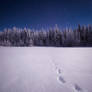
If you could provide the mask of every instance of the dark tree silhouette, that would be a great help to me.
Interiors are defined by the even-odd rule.
[[[11,29],[4,29],[4,31],[0,32],[0,46],[53,46],[62,47],[66,46],[64,47],[80,46],[92,46],[92,26],[90,25],[86,26],[82,26],[78,25],[78,28],[73,30],[68,28],[64,30],[59,29],[57,25],[56,24],[55,28],[50,28],[48,31],[44,29],[42,29],[38,31],[25,28],[23,29],[17,28],[15,27]]]

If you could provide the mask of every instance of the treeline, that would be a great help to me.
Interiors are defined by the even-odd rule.
[[[38,31],[37,30],[33,30],[25,28],[23,29],[17,28],[15,27],[11,29],[5,29],[1,32],[0,33],[0,46],[50,46],[65,47],[81,46],[85,47],[83,46],[87,47],[85,46],[92,46],[92,26],[88,25],[90,26],[82,26],[78,25],[78,28],[73,30],[68,28],[64,30],[59,29],[57,26],[54,28],[47,30],[43,29]]]

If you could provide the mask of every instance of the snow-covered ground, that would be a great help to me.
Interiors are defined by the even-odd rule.
[[[0,92],[92,92],[92,48],[61,48],[47,47],[49,48],[43,47],[0,47]]]

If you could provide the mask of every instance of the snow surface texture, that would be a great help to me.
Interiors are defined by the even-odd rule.
[[[0,92],[92,92],[92,48],[55,48],[47,47],[49,48],[41,47],[0,47]]]

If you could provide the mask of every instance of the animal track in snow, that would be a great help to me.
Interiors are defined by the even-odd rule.
[[[65,86],[71,89],[72,87],[73,92],[88,92],[88,91],[83,89],[77,84],[76,83],[72,85],[73,84],[69,85],[69,83],[67,86],[67,82],[64,78],[62,74],[63,73],[61,69],[60,68],[59,69],[57,65],[53,60],[52,62],[54,65],[55,69],[57,72],[57,78],[58,82],[62,83],[60,84],[65,84]]]
[[[61,73],[62,73],[61,69],[59,67],[57,70],[58,77],[57,77],[59,82],[65,84],[63,83],[67,83],[66,82],[64,78]]]
[[[59,76],[58,78],[59,82],[65,84],[63,83],[67,83],[66,82],[62,76]]]
[[[75,91],[76,92],[81,92],[82,90],[82,89],[78,84],[74,84],[73,87],[73,88]]]
[[[59,74],[61,74],[61,69],[58,69],[57,72]]]
[[[78,84],[74,84],[73,87],[74,92],[89,92],[87,91],[82,89]]]
[[[62,75],[60,74],[62,73],[61,69],[57,67],[57,64],[53,61],[52,60],[53,65],[54,63],[55,69],[57,72],[57,76],[58,74],[57,79],[58,81],[63,84],[66,83],[66,82]]]

